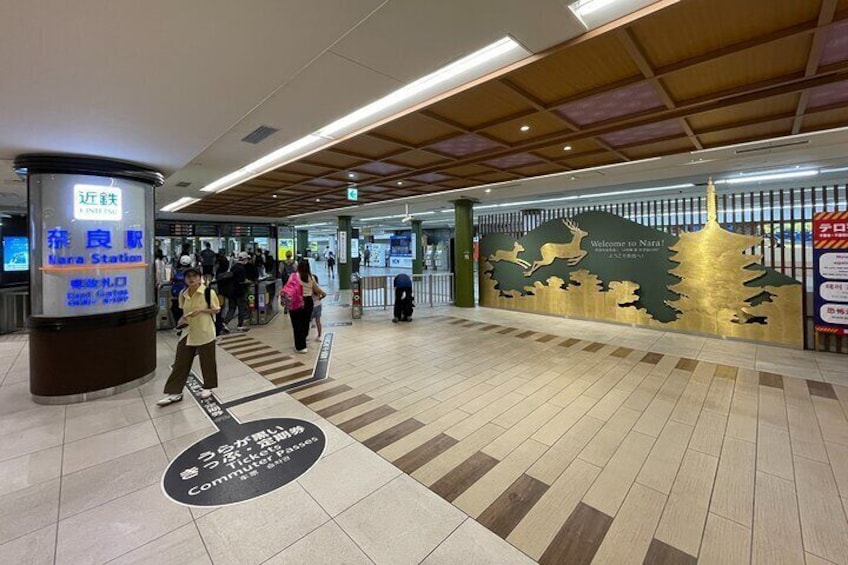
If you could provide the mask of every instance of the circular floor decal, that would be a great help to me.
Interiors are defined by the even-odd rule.
[[[274,418],[231,425],[189,447],[173,460],[164,473],[161,486],[168,497],[180,504],[202,507],[235,504],[265,495],[300,477],[317,462],[324,450],[327,441],[323,431],[313,423],[298,419]]]

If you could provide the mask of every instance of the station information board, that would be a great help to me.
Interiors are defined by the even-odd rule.
[[[837,335],[848,335],[848,212],[822,212],[814,214],[813,231],[814,255],[814,311],[816,332]]]

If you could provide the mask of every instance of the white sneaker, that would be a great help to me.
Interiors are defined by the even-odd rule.
[[[164,407],[180,401],[184,398],[182,394],[178,394],[176,395],[170,395],[164,398],[157,402],[158,407]]]
[[[210,389],[205,389],[201,392],[200,397],[202,399],[207,399],[211,397],[212,395],[212,390]]]
[[[250,328],[245,326],[238,326],[236,329],[237,332],[246,332],[250,330]]]
[[[296,352],[302,354],[306,354],[308,353],[308,349],[306,348],[300,350],[296,350]]]

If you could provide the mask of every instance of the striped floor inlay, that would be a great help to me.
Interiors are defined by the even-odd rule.
[[[284,354],[273,348],[247,335],[239,334],[221,338],[217,343],[220,347],[276,385],[286,385],[311,377],[313,370],[297,360],[293,356]]]
[[[844,497],[833,477],[827,454],[848,453],[848,396],[833,385],[616,345],[446,316],[417,319],[411,330],[377,326],[362,334],[361,343],[346,343],[339,362],[346,368],[328,380],[291,395],[541,564],[637,563],[650,564],[749,563],[776,528],[787,528],[780,558],[796,555],[802,544],[801,527],[834,533],[817,550],[838,562],[844,516],[840,504]],[[257,346],[243,341],[232,346],[242,350]],[[820,513],[804,514],[804,507],[821,509]],[[755,515],[754,507],[769,509]]]

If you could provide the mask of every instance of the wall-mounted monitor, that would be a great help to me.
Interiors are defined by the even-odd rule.
[[[29,272],[29,256],[30,252],[28,238],[20,236],[4,236],[2,239],[3,251],[2,255],[3,261],[3,271],[8,273],[11,272]]]

